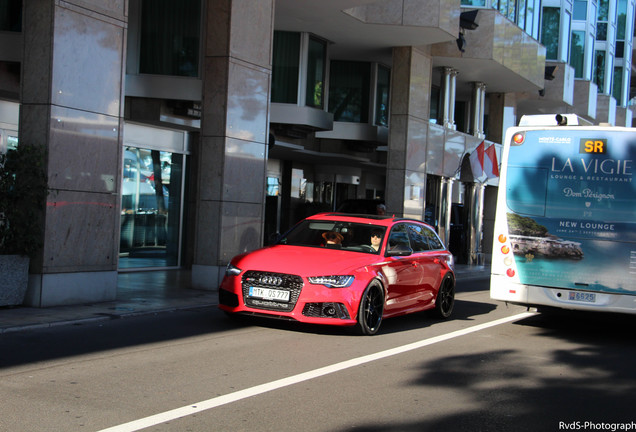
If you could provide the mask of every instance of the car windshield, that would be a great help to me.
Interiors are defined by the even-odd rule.
[[[378,225],[357,223],[338,221],[304,220],[298,224],[278,241],[278,244],[299,246],[316,247],[321,247],[368,253],[379,253],[381,244],[387,228]]]

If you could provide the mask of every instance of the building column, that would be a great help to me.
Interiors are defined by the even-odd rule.
[[[456,84],[458,72],[452,68],[448,67],[444,67],[442,70],[443,82],[442,91],[444,99],[443,100],[443,126],[449,129],[457,129],[454,120],[456,90]]]
[[[473,101],[472,105],[473,109],[473,135],[481,139],[485,138],[484,129],[485,103],[486,87],[484,83],[480,82],[473,82]]]
[[[247,0],[207,0],[207,15],[204,25],[205,33],[201,138],[198,144],[198,171],[196,205],[195,247],[192,270],[192,285],[199,288],[216,289],[222,279],[225,267],[232,257],[240,253],[254,250],[262,245],[267,155],[272,46],[274,13],[274,0],[260,1],[257,5]]]
[[[517,103],[515,93],[493,93],[488,95],[489,104],[488,127],[488,139],[493,142],[503,143],[506,131],[508,127],[516,126],[517,122],[516,115],[516,107]]]
[[[116,298],[120,192],[120,179],[123,115],[124,71],[127,19],[126,2],[86,2],[43,0],[23,1],[23,50],[19,145],[42,146],[47,150],[46,164],[49,192],[45,209],[43,247],[39,256],[31,260],[29,284],[25,304],[40,307],[112,300]]]
[[[450,239],[451,217],[452,195],[454,180],[453,178],[449,178],[443,177],[440,183],[440,187],[437,205],[436,205],[438,213],[436,218],[438,221],[438,234],[447,247]]]
[[[484,264],[482,246],[483,232],[483,208],[485,184],[481,183],[467,183],[467,199],[466,206],[469,210],[468,221],[469,228],[468,239],[469,244],[468,257],[469,264],[474,265],[480,265]]]
[[[391,117],[389,134],[386,188],[385,193],[388,214],[423,219],[425,203],[426,179],[425,163],[427,158],[426,149],[430,109],[430,94],[432,70],[432,58],[429,53],[413,47],[395,47],[393,51],[393,59],[391,95]]]

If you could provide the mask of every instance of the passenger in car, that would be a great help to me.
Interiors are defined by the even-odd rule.
[[[344,238],[341,234],[333,231],[327,231],[322,234],[322,236],[325,240],[326,241],[326,245],[340,245],[342,242]]]

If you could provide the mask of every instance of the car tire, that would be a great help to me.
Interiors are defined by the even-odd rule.
[[[435,303],[435,313],[436,317],[443,319],[449,318],[453,310],[455,297],[455,284],[453,278],[450,276],[446,276],[442,281],[440,285]]]
[[[383,287],[379,281],[373,280],[367,287],[360,301],[357,318],[357,324],[356,328],[358,333],[362,335],[373,335],[377,333],[381,325],[385,299]]]

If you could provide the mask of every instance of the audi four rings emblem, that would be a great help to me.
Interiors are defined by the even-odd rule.
[[[271,276],[261,276],[258,281],[262,284],[272,285],[279,286],[281,285],[283,281],[281,277]]]

